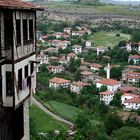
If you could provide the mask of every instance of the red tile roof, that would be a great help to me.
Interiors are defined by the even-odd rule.
[[[130,96],[134,98],[138,98],[140,96],[135,94],[126,93],[126,94],[121,95],[124,96]]]
[[[121,92],[127,93],[128,92],[132,92],[138,90],[139,90],[139,89],[135,87],[130,87],[132,86],[128,87],[130,86],[124,86],[126,87],[121,87],[119,88]]]
[[[23,2],[20,0],[0,0],[0,8],[4,8],[13,9],[13,8],[20,9],[27,9],[38,10],[42,10],[44,9],[40,8],[41,7],[32,3],[27,2]]]
[[[82,87],[90,85],[88,83],[84,83],[84,82],[78,81],[79,82],[74,82],[71,84],[78,87]]]
[[[140,97],[138,98],[134,98],[125,100],[124,103],[139,103],[140,105]]]
[[[87,75],[85,76],[93,75],[93,73],[89,71],[84,71],[80,73],[82,74],[80,75]]]
[[[120,84],[120,82],[116,80],[112,79],[103,79],[96,82],[104,85],[108,85],[112,86]]]
[[[98,94],[103,95],[110,95],[114,93],[110,91],[104,91],[106,92],[101,92]]]
[[[68,80],[61,78],[55,77],[51,79],[50,78],[49,82],[57,83],[57,84],[70,83],[70,80]]]
[[[90,67],[101,68],[102,66],[100,64],[94,63],[90,65],[92,66]]]
[[[130,56],[129,57],[129,58],[134,59],[140,59],[140,56],[138,55],[132,55]]]
[[[129,65],[127,66],[126,67],[126,68],[133,69],[140,69],[140,66],[133,65]]]

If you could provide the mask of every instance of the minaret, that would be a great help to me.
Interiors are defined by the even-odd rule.
[[[108,62],[108,65],[105,69],[107,77],[107,79],[110,79],[110,68],[111,70],[110,65]]]

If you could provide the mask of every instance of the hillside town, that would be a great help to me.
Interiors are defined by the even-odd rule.
[[[69,27],[64,28],[62,32],[56,32],[52,34],[48,35],[40,36],[38,39],[38,43],[37,45],[39,50],[39,54],[37,54],[37,60],[39,63],[37,67],[39,73],[40,67],[44,66],[50,75],[54,75],[54,77],[49,80],[49,87],[55,89],[62,89],[66,88],[75,93],[79,95],[83,88],[95,84],[98,89],[101,89],[102,87],[106,87],[104,91],[100,92],[99,91],[100,101],[104,101],[108,106],[113,99],[114,95],[120,92],[121,94],[121,99],[124,110],[136,110],[140,108],[140,95],[139,97],[140,89],[140,42],[126,42],[119,48],[129,53],[129,55],[126,66],[124,68],[121,72],[121,76],[117,78],[111,78],[111,72],[112,68],[117,68],[121,66],[117,64],[110,64],[111,60],[108,59],[104,64],[97,60],[93,60],[87,62],[85,57],[81,57],[90,52],[94,54],[96,58],[101,57],[105,57],[109,50],[109,49],[104,46],[96,46],[92,42],[88,40],[84,40],[84,42],[81,46],[81,43],[73,43],[72,38],[76,38],[77,39],[82,38],[86,35],[91,36],[92,32],[89,28],[82,26],[77,26],[76,31]],[[78,79],[75,74],[72,80],[68,79],[63,79],[64,75],[70,75],[71,73],[68,68],[71,64],[71,63],[75,64],[74,61],[79,64],[75,71],[78,75]],[[133,50],[137,52],[135,55],[131,55],[130,52]],[[103,70],[105,73],[105,75],[101,76],[100,71]],[[42,45],[44,49],[39,49]]]

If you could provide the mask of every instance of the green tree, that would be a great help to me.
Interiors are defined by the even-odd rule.
[[[113,131],[112,136],[114,139],[121,140],[139,140],[140,138],[140,130],[138,128],[130,127],[123,127],[117,130]]]
[[[124,68],[120,67],[112,67],[111,69],[110,76],[111,78],[119,80],[122,76],[122,69]]]
[[[110,105],[118,107],[122,107],[121,100],[121,95],[123,95],[119,92],[115,94],[112,101],[111,100]]]
[[[103,85],[101,86],[99,91],[102,92],[107,91],[107,86]]]
[[[109,134],[110,135],[113,131],[118,129],[124,126],[124,122],[122,120],[117,114],[113,113],[109,113],[106,117],[105,123],[105,127],[107,134]]]
[[[78,68],[77,71],[75,73],[75,81],[80,81],[81,80],[81,76],[80,71]]]

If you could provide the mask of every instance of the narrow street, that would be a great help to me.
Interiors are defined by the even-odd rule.
[[[46,113],[51,116],[57,120],[62,122],[68,125],[75,125],[73,123],[60,117],[61,116],[58,116],[50,111],[45,107],[37,100],[33,97],[32,96],[32,100],[33,104],[37,105],[38,107]]]

